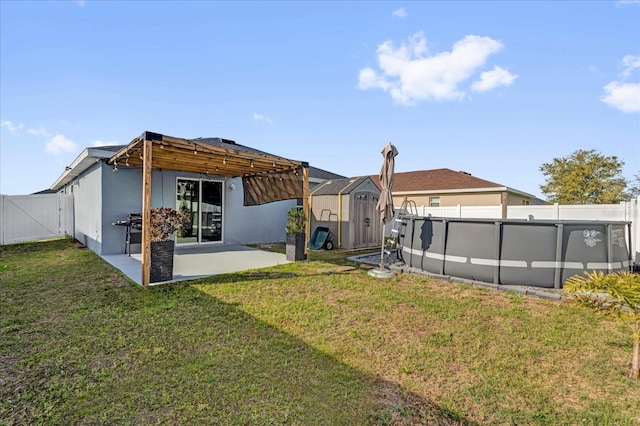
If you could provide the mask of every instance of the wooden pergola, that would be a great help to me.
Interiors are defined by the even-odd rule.
[[[150,236],[152,169],[159,169],[198,173],[205,175],[228,177],[242,177],[245,191],[245,205],[248,197],[253,204],[288,199],[302,198],[305,215],[308,217],[309,171],[308,163],[279,157],[246,147],[225,139],[215,139],[216,143],[203,139],[183,139],[146,131],[112,156],[107,163],[115,167],[141,167],[142,174],[142,286],[148,286],[150,282]]]

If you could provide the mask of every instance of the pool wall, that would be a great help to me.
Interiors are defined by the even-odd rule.
[[[601,271],[605,272],[628,271],[632,270],[631,249],[626,241],[631,241],[631,222],[514,220],[476,219],[463,219],[405,216],[402,220],[398,241],[398,256],[409,267],[439,275],[445,275],[497,284],[512,285],[523,285],[550,288],[560,288],[569,277],[588,271]]]

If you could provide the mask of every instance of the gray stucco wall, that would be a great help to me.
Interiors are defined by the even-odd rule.
[[[74,233],[74,238],[81,242],[94,252],[100,253],[103,233],[101,217],[102,205],[101,194],[102,176],[100,163],[97,163],[71,182],[66,191],[73,193],[74,199],[74,216],[75,220]]]
[[[243,206],[243,197],[242,182],[240,178],[228,178],[212,176],[205,177],[198,174],[154,169],[152,177],[152,207],[168,206],[176,208],[176,178],[205,179],[223,182],[223,242],[214,244],[243,244],[285,241],[286,213],[290,207],[297,205],[295,200],[280,201],[258,206]],[[114,221],[126,219],[129,214],[141,212],[142,174],[141,169],[121,167],[114,173],[111,167],[101,163],[102,199],[102,212],[95,211],[97,218],[101,217],[101,244],[96,251],[101,254],[111,254],[124,253],[124,244],[125,228],[111,225]],[[230,189],[231,184],[236,185],[234,190]],[[101,192],[96,188],[96,195]],[[96,204],[95,198],[92,203]]]
[[[176,178],[200,178],[223,182],[223,244],[243,244],[273,242],[284,242],[286,238],[286,214],[289,208],[296,205],[296,200],[279,201],[258,206],[243,206],[243,191],[241,178],[228,178],[212,176],[202,177],[198,174],[170,171],[158,171],[154,173],[152,203],[154,207],[164,205],[176,208]],[[162,192],[155,192],[162,182]],[[230,188],[233,183],[235,190]]]
[[[102,250],[101,254],[113,254],[124,253],[125,227],[112,225],[119,220],[126,220],[130,213],[141,213],[142,205],[141,197],[142,191],[142,175],[141,170],[124,167],[119,167],[117,172],[113,172],[111,167],[102,162],[102,227],[103,231]]]

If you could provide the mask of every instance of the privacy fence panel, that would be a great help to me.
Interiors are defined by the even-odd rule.
[[[73,196],[62,194],[40,194],[36,195],[10,196],[0,195],[0,244],[5,244],[61,237],[68,235],[73,235]]]

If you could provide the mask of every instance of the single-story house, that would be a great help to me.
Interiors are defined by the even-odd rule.
[[[400,208],[404,200],[413,200],[417,206],[434,207],[457,206],[480,206],[511,205],[534,205],[547,204],[542,200],[538,199],[534,195],[476,177],[464,171],[454,171],[447,168],[405,172],[394,173],[394,182],[392,190],[395,208]],[[379,185],[378,176],[371,176],[374,182]]]
[[[382,238],[382,232],[379,213],[376,207],[380,196],[380,191],[369,176],[351,178],[329,179],[315,187],[310,193],[310,205],[311,233],[318,227],[324,227],[329,229],[335,237],[334,246],[346,249],[354,249],[380,246]]]
[[[130,214],[142,213],[142,251],[143,285],[148,264],[144,224],[151,219],[143,213],[155,207],[167,206],[187,211],[192,217],[191,226],[177,237],[176,245],[225,244],[242,244],[286,241],[286,212],[294,205],[306,205],[309,187],[329,177],[340,176],[322,170],[309,167],[308,163],[288,159],[241,145],[231,140],[216,138],[182,139],[146,131],[127,145],[85,148],[50,187],[55,191],[74,195],[74,237],[99,255],[125,253],[125,228],[113,224],[128,219]]]

